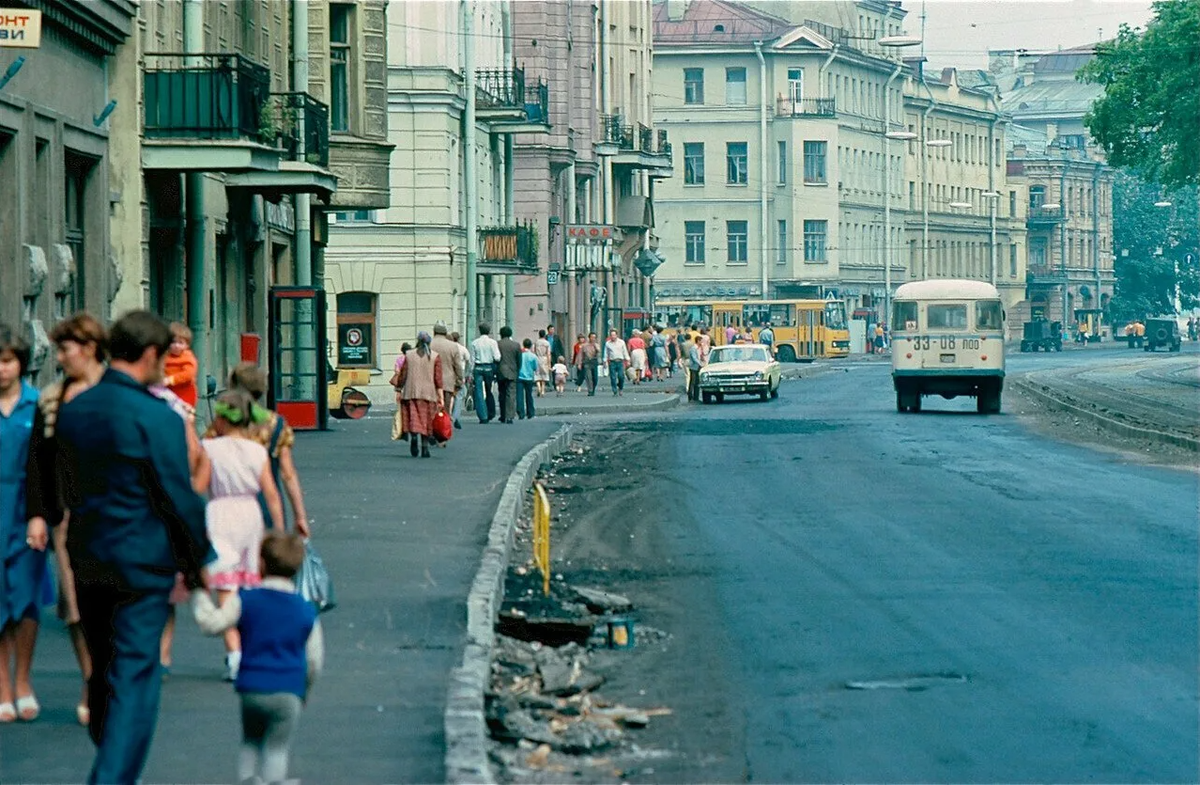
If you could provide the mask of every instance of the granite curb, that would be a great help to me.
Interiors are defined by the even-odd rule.
[[[480,566],[467,599],[467,638],[461,665],[451,671],[444,717],[446,782],[454,784],[494,783],[496,779],[488,758],[484,695],[489,685],[490,663],[495,639],[494,624],[501,600],[513,542],[515,528],[524,506],[525,496],[541,466],[566,449],[570,441],[572,427],[564,424],[552,437],[526,453],[510,475],[491,523]]]

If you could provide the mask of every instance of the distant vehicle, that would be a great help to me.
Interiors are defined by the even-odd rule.
[[[713,345],[726,344],[725,331],[727,327],[749,328],[756,342],[762,327],[771,323],[775,353],[780,362],[811,361],[816,358],[834,358],[848,356],[850,342],[845,303],[839,300],[794,299],[790,300],[657,300],[655,306],[655,320],[671,336],[691,323],[709,325]]]
[[[1150,352],[1160,347],[1164,347],[1173,353],[1181,350],[1181,335],[1177,321],[1172,317],[1148,318],[1145,323],[1145,339],[1144,350]]]
[[[710,403],[715,399],[718,403],[723,402],[725,395],[758,395],[762,401],[777,397],[782,371],[780,364],[771,355],[769,348],[762,344],[737,344],[715,347],[710,354],[708,364],[700,372],[699,386],[703,402]]]
[[[1041,351],[1062,351],[1062,322],[1053,322],[1043,319],[1037,319],[1023,324],[1023,335],[1020,346],[1020,351],[1024,353]]]
[[[368,396],[351,385],[369,385],[371,372],[367,369],[334,369],[331,363],[327,371],[327,398],[330,414],[336,419],[362,419],[372,407]]]
[[[920,412],[923,395],[938,395],[949,400],[958,396],[975,396],[979,413],[998,413],[1001,408],[1001,395],[1005,371],[1004,346],[1004,313],[999,293],[993,285],[978,281],[949,279],[911,282],[898,287],[894,299],[892,322],[892,362],[897,411]]]

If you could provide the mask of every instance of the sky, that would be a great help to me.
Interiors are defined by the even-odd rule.
[[[990,49],[1026,48],[1030,50],[1068,48],[1115,36],[1121,23],[1143,28],[1152,15],[1151,3],[1140,0],[923,0],[904,0],[903,7],[909,12],[906,21],[907,33],[920,35],[922,6],[925,10],[925,54],[932,67],[950,66],[987,68],[986,52]]]

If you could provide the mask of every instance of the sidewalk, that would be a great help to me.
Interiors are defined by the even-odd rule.
[[[314,542],[333,575],[339,607],[323,616],[327,649],[326,672],[310,699],[293,756],[290,775],[311,783],[444,782],[443,714],[449,673],[461,655],[466,623],[465,603],[497,503],[511,469],[530,448],[549,437],[560,425],[550,419],[482,426],[469,417],[446,450],[435,449],[431,460],[410,458],[407,443],[389,441],[391,416],[371,416],[361,421],[332,423],[330,432],[298,434],[296,457],[314,527]],[[219,640],[202,638],[189,618],[181,615],[172,674],[164,684],[158,729],[144,782],[232,782],[240,730],[238,703],[230,685],[220,682],[223,652]],[[44,710],[36,723],[0,726],[0,783],[81,782],[89,770],[94,748],[74,719],[79,680],[66,632],[47,608],[35,662],[34,683]]]

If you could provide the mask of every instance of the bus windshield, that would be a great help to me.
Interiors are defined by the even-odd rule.
[[[755,346],[724,346],[715,348],[711,352],[709,360],[710,365],[722,363],[737,362],[770,362],[766,348]]]
[[[846,329],[846,317],[845,302],[827,302],[825,306],[825,325],[827,329],[838,330]]]
[[[700,325],[712,325],[712,306],[703,304],[689,304],[687,305],[669,305],[659,306],[656,312],[656,322],[666,328],[678,331],[686,328],[689,324]]]
[[[929,329],[967,329],[967,306],[964,302],[955,304],[930,304],[927,309],[927,325]]]

